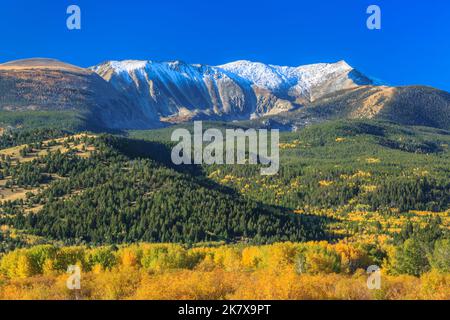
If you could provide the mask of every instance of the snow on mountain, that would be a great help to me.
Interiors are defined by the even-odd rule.
[[[342,75],[346,75],[354,69],[344,61],[333,63],[321,63],[295,67],[268,65],[261,63],[242,60],[219,66],[220,68],[237,75],[245,79],[258,87],[277,92],[281,92],[288,89],[293,90],[298,94],[309,95],[314,88],[335,77]]]
[[[280,72],[281,70],[279,68],[261,63],[242,60],[223,65],[217,67],[224,70],[225,70],[242,78],[246,80],[250,83],[258,86],[262,88],[270,90],[274,90],[279,89],[282,85],[288,81],[288,80],[284,72]]]
[[[341,90],[354,88],[360,85],[372,84],[372,81],[351,67],[344,61],[329,64],[325,63],[314,64],[296,67],[278,66],[242,60],[218,66],[192,65],[180,61],[162,62],[127,60],[123,61],[110,61],[91,68],[123,93],[136,104],[141,106],[142,110],[147,116],[166,121],[178,121],[189,120],[195,117],[237,119],[246,119],[291,110],[309,103],[322,96]]]
[[[91,129],[143,129],[160,127],[165,122],[181,122],[196,119],[221,120],[246,120],[271,115],[269,119],[254,120],[265,126],[277,128],[292,128],[330,119],[357,119],[362,118],[381,119],[409,125],[429,126],[449,130],[450,94],[430,87],[420,86],[390,87],[368,78],[343,61],[330,64],[322,63],[296,67],[269,65],[247,61],[239,61],[219,66],[210,66],[198,64],[188,64],[181,61],[160,62],[131,60],[121,61],[109,61],[89,69],[85,69],[52,59],[34,58],[9,62],[0,65],[0,85],[3,89],[0,101],[0,110],[11,112],[36,111],[69,111],[76,116],[76,126]]]
[[[133,60],[126,60],[124,61],[110,61],[109,64],[114,71],[119,74],[126,73],[126,74],[135,70],[140,69],[145,69],[148,63],[147,61]],[[94,71],[96,71],[96,67],[94,67]]]

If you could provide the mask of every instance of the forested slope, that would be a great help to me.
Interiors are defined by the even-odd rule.
[[[177,242],[190,243],[204,241],[247,241],[262,243],[282,240],[301,241],[309,239],[325,239],[326,235],[322,228],[322,218],[312,216],[302,217],[288,213],[285,209],[261,204],[240,195],[231,189],[218,185],[192,168],[173,168],[167,160],[169,150],[165,145],[109,136],[93,137],[84,136],[74,139],[70,137],[66,144],[72,143],[84,150],[91,150],[88,157],[81,157],[73,146],[68,145],[64,151],[48,152],[30,161],[18,162],[5,157],[2,163],[2,174],[6,181],[5,189],[26,188],[31,189],[24,199],[4,200],[2,207],[2,224],[12,225],[16,229],[50,240],[59,240],[65,243],[84,243],[97,244],[145,241],[152,242]],[[21,155],[26,158],[28,153],[35,154],[43,146],[36,144],[21,148]]]

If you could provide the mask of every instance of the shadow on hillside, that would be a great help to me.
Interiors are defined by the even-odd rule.
[[[171,145],[159,142],[124,138],[118,138],[113,141],[113,147],[121,153],[132,159],[137,159],[139,158],[152,160],[158,164],[172,169],[178,172],[197,176],[201,176],[203,173],[201,166],[195,165],[176,165],[172,162],[171,155]]]
[[[249,201],[234,189],[220,184],[209,178],[203,169],[200,165],[174,165],[171,159],[171,145],[163,143],[143,140],[139,140],[124,138],[120,138],[114,141],[114,148],[123,154],[133,159],[148,159],[153,161],[162,166],[170,168],[182,174],[184,174],[194,179],[195,183],[202,187],[220,192],[224,194],[228,195],[237,201]],[[336,236],[331,234],[326,231],[326,226],[335,221],[333,218],[310,214],[299,216],[293,214],[291,209],[281,206],[268,205],[255,200],[251,200],[258,206],[262,214],[267,213],[275,215],[284,215],[286,219],[300,219],[302,225],[307,226],[312,224],[320,227],[320,232],[310,237],[310,240],[328,240],[330,241],[337,240]],[[235,239],[227,239],[226,242],[235,242]]]

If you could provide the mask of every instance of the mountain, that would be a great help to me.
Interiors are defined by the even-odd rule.
[[[301,127],[313,123],[336,119],[374,119],[387,120],[398,124],[435,127],[450,130],[450,93],[433,88],[424,86],[389,87],[385,86],[361,86],[356,88],[340,91],[320,98],[303,108],[290,112],[281,113],[273,117],[257,120],[259,122],[268,123],[272,126],[288,126],[292,128]]]
[[[247,61],[239,61],[227,64],[218,67],[244,79],[254,87],[264,90],[270,91],[278,97],[282,97],[288,100],[294,99],[298,102],[304,103],[313,101],[320,97],[340,90],[352,88],[366,84],[373,84],[373,81],[351,67],[344,61],[330,64],[324,63],[314,64],[296,67],[292,67],[269,65]]]
[[[124,92],[130,100],[141,106],[141,110],[150,117],[156,114],[164,121],[177,122],[199,118],[234,120],[239,119],[248,119],[292,110],[309,103],[325,95],[366,84],[372,84],[371,80],[360,73],[343,61],[332,64],[316,64],[298,67],[283,67],[247,61],[238,61],[220,66],[192,65],[179,61],[168,62],[136,61],[110,61],[91,68],[120,91]]]
[[[252,121],[252,125],[261,125],[288,130],[313,123],[336,119],[376,119],[387,120],[402,124],[429,126],[450,130],[450,93],[423,86],[390,87],[379,84],[344,62],[314,64],[296,67],[279,66],[247,61],[238,61],[218,66],[185,63],[181,61],[161,62],[132,60],[110,61],[85,69],[51,59],[30,59],[10,62],[0,65],[0,127],[26,125],[31,116],[41,118],[36,122],[46,125],[49,117],[58,117],[56,122],[62,124],[66,113],[76,119],[76,129],[103,130],[108,129],[146,129],[195,120]]]
[[[0,110],[17,112],[44,111],[75,112],[77,116],[82,119],[86,127],[111,128],[147,128],[151,126],[151,119],[147,119],[140,111],[139,107],[132,104],[122,93],[118,91],[109,83],[92,71],[50,59],[29,59],[10,62],[0,65]]]

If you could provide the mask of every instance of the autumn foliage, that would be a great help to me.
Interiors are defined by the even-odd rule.
[[[48,245],[16,250],[2,256],[0,260],[0,299],[108,299],[301,299],[450,299],[450,274],[435,267],[418,277],[408,275],[389,273],[389,263],[395,257],[386,256],[382,273],[382,285],[380,290],[369,290],[366,285],[367,279],[366,268],[375,262],[373,252],[361,246],[344,243],[330,244],[326,242],[294,243],[287,242],[263,246],[230,245],[193,247],[189,248],[175,244],[136,244],[127,246],[91,248],[81,247],[59,247]],[[81,290],[76,292],[67,288],[66,283],[68,276],[66,270],[69,265],[78,265],[82,270]]]

